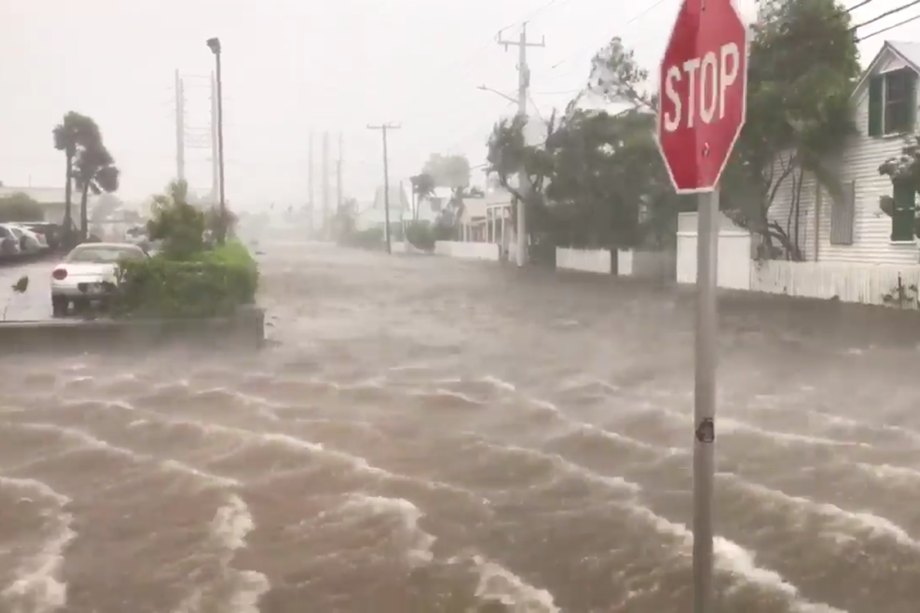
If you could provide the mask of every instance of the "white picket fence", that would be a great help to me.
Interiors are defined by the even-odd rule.
[[[613,270],[613,259],[611,251],[606,249],[584,250],[565,248],[556,248],[556,269],[645,278],[674,279],[676,264],[676,251],[618,250],[616,257],[617,269]]]
[[[877,305],[884,304],[884,296],[891,293],[901,283],[905,288],[912,285],[920,287],[920,265],[882,265],[812,262],[765,261],[752,263],[750,290],[760,292],[806,298],[828,299],[836,298],[843,302]]]
[[[498,261],[500,257],[499,245],[494,243],[480,242],[444,241],[437,241],[435,245],[435,254],[457,258],[490,261]]]

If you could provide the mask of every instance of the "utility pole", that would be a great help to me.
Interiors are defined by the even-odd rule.
[[[329,133],[324,131],[322,143],[322,172],[321,182],[322,196],[322,232],[325,238],[327,238],[329,219],[329,212],[328,214],[330,196],[329,173]]]
[[[342,177],[343,167],[343,137],[342,133],[339,133],[338,150],[338,156],[336,170],[336,181],[337,203],[337,212],[341,209],[343,202],[343,181]]]
[[[526,117],[527,111],[528,90],[530,85],[530,71],[527,62],[527,47],[545,47],[545,37],[538,43],[527,42],[527,23],[523,23],[518,41],[503,40],[500,32],[496,38],[497,43],[505,47],[506,52],[511,46],[517,46],[519,50],[518,71],[518,114]],[[525,202],[523,198],[519,198],[517,204],[517,266],[525,266],[527,259],[527,237],[525,211]],[[525,170],[521,169],[518,174],[518,189],[523,197],[530,191],[529,178]]]
[[[218,119],[220,114],[220,110],[218,100],[218,88],[216,76],[212,70],[210,77],[211,96],[210,97],[211,106],[210,121],[211,143],[212,179],[211,193],[215,204],[219,204],[220,184],[220,140],[218,128]]]
[[[392,254],[390,230],[389,201],[388,151],[388,147],[387,134],[389,130],[400,129],[401,126],[397,124],[382,124],[380,125],[367,125],[368,129],[376,130],[380,130],[382,134],[384,177],[384,196],[385,218],[385,236],[387,253]]]
[[[308,170],[308,218],[309,230],[312,240],[315,226],[314,173],[314,134],[311,130],[309,137]]]
[[[178,69],[175,69],[175,94],[176,130],[176,178],[181,181],[186,179],[185,164],[185,104],[184,85]]]

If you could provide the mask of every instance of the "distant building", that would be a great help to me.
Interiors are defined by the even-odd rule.
[[[376,227],[383,228],[386,223],[386,205],[385,192],[383,186],[376,189],[373,205],[358,212],[355,221],[355,226],[358,231],[363,231]],[[401,185],[389,187],[389,218],[391,226],[412,220],[411,206],[406,192]]]

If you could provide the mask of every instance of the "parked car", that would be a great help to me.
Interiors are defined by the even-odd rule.
[[[63,236],[62,228],[56,224],[48,222],[24,222],[17,225],[30,229],[30,230],[43,236],[50,249],[54,250],[59,248]]]
[[[0,225],[0,260],[5,261],[17,258],[21,252],[19,238],[7,227]]]
[[[4,224],[11,229],[19,238],[21,251],[25,254],[37,254],[48,250],[49,247],[46,238],[42,234],[35,232],[29,228],[17,223]]]
[[[74,248],[51,272],[51,298],[54,317],[65,317],[72,306],[77,310],[105,304],[117,282],[116,272],[119,261],[126,259],[141,259],[149,257],[143,249],[130,243],[84,243]]]

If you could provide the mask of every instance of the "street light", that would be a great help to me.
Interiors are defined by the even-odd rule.
[[[207,45],[214,55],[216,63],[216,80],[217,112],[218,146],[219,192],[220,222],[218,228],[218,241],[221,245],[225,242],[227,218],[225,195],[225,183],[223,141],[222,85],[221,62],[221,46],[219,38],[214,37],[207,40]]]
[[[518,104],[518,100],[502,92],[484,85],[481,85],[476,88],[483,91],[490,92],[499,96],[509,101],[514,104]]]

